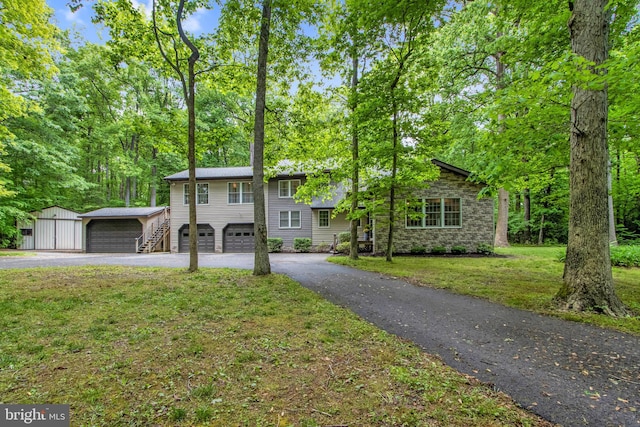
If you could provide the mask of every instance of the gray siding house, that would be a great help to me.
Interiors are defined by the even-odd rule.
[[[477,198],[482,186],[468,181],[469,172],[435,160],[441,171],[440,178],[427,189],[416,192],[411,210],[401,217],[395,225],[395,252],[409,253],[413,247],[422,246],[429,248],[436,246],[465,246],[468,252],[474,252],[480,244],[493,244],[493,200]],[[196,169],[198,238],[199,252],[254,252],[252,167],[224,167],[220,168],[200,168]],[[269,180],[265,188],[268,236],[282,238],[284,248],[292,248],[294,239],[298,237],[311,238],[313,247],[330,248],[338,234],[350,229],[345,213],[336,213],[335,208],[344,194],[339,192],[329,201],[313,200],[311,204],[297,202],[294,197],[297,188],[305,183],[305,173],[283,173]],[[171,252],[188,252],[189,229],[188,224],[188,170],[164,177],[170,184],[170,203],[171,209],[170,230]],[[369,224],[372,229],[372,241],[367,246],[380,253],[385,251],[388,226],[380,219],[372,219]],[[359,225],[359,235],[363,238],[363,230],[368,220]]]

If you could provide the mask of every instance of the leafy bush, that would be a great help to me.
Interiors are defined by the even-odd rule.
[[[441,255],[446,253],[446,248],[443,246],[436,246],[431,249],[431,254],[440,255]]]
[[[338,253],[347,254],[347,255],[350,254],[350,242],[342,242],[337,245],[336,250]]]
[[[282,238],[268,238],[267,241],[268,251],[271,253],[277,253],[282,252],[283,240]]]
[[[427,250],[426,247],[422,246],[418,246],[411,248],[410,252],[412,253],[410,254],[419,255],[426,254]]]
[[[453,246],[451,249],[451,253],[454,254],[459,255],[468,253],[467,252],[466,247],[462,246]]]
[[[494,253],[494,249],[492,245],[484,243],[477,245],[476,251],[478,254],[489,255],[493,255]]]
[[[338,234],[338,243],[341,243],[350,242],[350,238],[351,236],[350,232],[342,232]]]
[[[310,252],[311,246],[311,238],[294,238],[293,245],[295,250],[299,252],[307,253]]]
[[[625,267],[640,267],[640,245],[621,245],[619,246],[611,246],[610,250],[612,266]],[[566,251],[561,251],[556,258],[561,262],[566,262]]]
[[[322,253],[329,252],[329,251],[331,247],[332,246],[325,242],[322,242],[315,247],[315,252]]]
[[[612,265],[616,266],[625,267],[640,267],[640,246],[620,245],[622,246],[611,246],[611,259]]]

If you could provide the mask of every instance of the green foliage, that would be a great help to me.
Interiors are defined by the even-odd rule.
[[[466,254],[467,252],[467,251],[466,247],[462,246],[453,246],[451,249],[451,253],[457,255]]]
[[[350,238],[351,236],[350,232],[340,232],[338,235],[338,243],[346,243],[350,242]]]
[[[430,253],[436,255],[441,255],[446,253],[447,252],[446,247],[442,246],[436,246],[431,249]]]
[[[350,242],[346,241],[348,242],[343,242],[338,244],[336,248],[336,251],[339,253],[349,255],[350,253]]]
[[[298,252],[306,253],[310,252],[312,243],[311,238],[300,238],[296,237],[298,238],[294,238],[293,243],[294,249]]]
[[[611,246],[611,259],[612,265],[622,267],[640,267],[640,246],[634,245],[622,245],[618,246]]]
[[[281,238],[269,238],[268,237],[267,242],[268,251],[272,253],[277,253],[282,252],[283,243],[283,239]]]
[[[425,246],[415,246],[410,249],[410,253],[412,254],[419,255],[426,254],[427,252],[427,250]]]
[[[484,243],[482,243],[478,245],[476,249],[476,253],[486,255],[491,255],[495,254],[493,245]]]

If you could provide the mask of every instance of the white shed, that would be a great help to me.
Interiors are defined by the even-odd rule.
[[[21,237],[18,245],[18,249],[25,250],[82,250],[82,220],[78,217],[79,213],[56,206],[52,206],[35,212],[30,213],[37,219],[31,221],[19,222],[18,227]]]

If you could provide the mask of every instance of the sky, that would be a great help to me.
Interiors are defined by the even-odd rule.
[[[73,13],[67,4],[69,0],[47,0],[47,4],[55,11],[54,22],[57,26],[64,30],[70,30],[72,40],[77,39],[73,34],[77,34],[79,38],[77,42],[83,45],[83,40],[98,44],[103,43],[108,40],[108,31],[100,25],[96,25],[91,22],[93,14],[92,6],[93,0],[85,0],[85,5]],[[209,33],[214,29],[212,24],[217,23],[217,15],[214,11],[202,9],[198,11],[184,22],[184,27],[187,32],[194,34]],[[152,0],[133,0],[134,5],[143,6],[148,13],[151,9]]]

